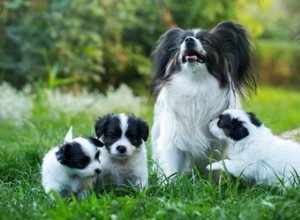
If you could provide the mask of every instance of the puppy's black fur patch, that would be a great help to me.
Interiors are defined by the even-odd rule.
[[[56,157],[58,161],[62,164],[71,168],[83,169],[90,163],[90,159],[83,151],[80,144],[75,142],[70,142],[72,143],[66,143],[59,147],[59,151],[56,152]]]
[[[238,120],[239,119],[231,118],[232,117],[228,114],[223,114],[219,116],[219,121],[217,122],[217,126],[220,128],[222,128],[226,136],[236,141],[238,141],[244,138],[249,135],[249,132],[247,128],[243,126],[243,122]]]

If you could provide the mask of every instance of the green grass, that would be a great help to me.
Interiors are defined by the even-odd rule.
[[[67,202],[63,201],[52,202],[43,191],[40,180],[40,167],[43,156],[51,147],[61,142],[68,128],[72,123],[75,136],[93,134],[94,118],[87,115],[82,115],[70,117],[65,116],[55,120],[48,120],[43,109],[39,107],[41,100],[35,103],[35,117],[31,122],[27,121],[24,126],[18,127],[6,122],[0,123],[0,219],[145,219],[255,219],[300,219],[300,189],[291,189],[284,191],[260,186],[246,185],[237,180],[224,175],[220,185],[210,180],[203,180],[200,175],[192,177],[185,175],[176,178],[174,182],[168,182],[164,185],[160,185],[156,175],[150,171],[150,183],[148,188],[141,193],[134,190],[105,190],[93,195],[88,199],[78,202],[74,198]],[[300,98],[298,93],[280,89],[260,88],[257,96],[253,96],[253,100],[244,103],[246,109],[256,112],[260,119],[277,132],[300,126],[300,116],[299,112]],[[152,105],[143,117],[151,124],[152,118]]]
[[[288,91],[282,88],[274,88],[269,87],[265,88],[258,88],[257,95],[252,95],[252,99],[244,100],[243,105],[246,110],[253,111],[263,123],[274,131],[274,133],[278,133],[295,128],[300,127],[300,93],[296,91]]]

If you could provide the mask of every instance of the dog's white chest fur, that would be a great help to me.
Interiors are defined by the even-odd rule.
[[[210,134],[208,128],[208,124],[211,119],[215,117],[225,109],[230,107],[235,108],[240,106],[239,102],[229,89],[220,89],[218,81],[206,71],[194,73],[190,71],[183,71],[174,75],[170,82],[162,88],[155,104],[155,117],[152,132],[152,141],[154,158],[159,164],[164,171],[164,173],[168,176],[178,171],[186,171],[190,169],[195,165],[203,170],[210,150],[213,145],[219,145],[216,141]],[[175,159],[170,159],[171,156]]]

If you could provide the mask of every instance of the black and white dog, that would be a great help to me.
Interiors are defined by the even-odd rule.
[[[88,138],[78,137],[73,140],[72,129],[71,127],[64,140],[64,144],[58,147],[52,149],[44,156],[41,173],[42,177],[42,184],[46,193],[50,193],[52,190],[56,192],[61,199],[73,194],[79,199],[86,197],[93,188],[98,176],[101,171],[101,167],[99,157],[100,152],[97,147],[103,145],[98,139],[92,137]],[[53,195],[51,195],[52,199]]]
[[[101,176],[104,183],[114,184],[120,187],[132,184],[141,189],[143,189],[148,183],[147,155],[145,143],[148,137],[149,129],[147,124],[142,120],[132,115],[128,115],[123,113],[124,114],[110,114],[100,118],[96,121],[95,130],[97,137],[103,142],[104,146],[101,150],[100,158],[102,165],[102,172]]]
[[[255,75],[251,70],[251,48],[248,38],[248,34],[244,27],[234,22],[222,22],[211,30],[200,29],[190,30],[183,30],[179,28],[175,28],[168,31],[159,39],[152,54],[155,74],[152,81],[151,92],[155,97],[155,112],[151,138],[154,160],[166,176],[191,170],[195,166],[203,173],[208,163],[208,157],[214,149],[221,149],[222,143],[211,135],[208,128],[209,121],[228,108],[240,108],[239,96],[256,87],[255,80]]]
[[[236,177],[241,176],[242,179],[254,181],[260,183],[266,183],[273,186],[289,186],[299,183],[300,165],[300,144],[297,143],[290,140],[285,140],[273,135],[271,131],[267,128],[257,119],[253,113],[247,112],[240,110],[229,109],[225,111],[217,118],[211,121],[209,125],[210,130],[216,138],[227,141],[228,147],[228,159],[213,163],[207,166],[207,169],[218,170],[226,170]]]

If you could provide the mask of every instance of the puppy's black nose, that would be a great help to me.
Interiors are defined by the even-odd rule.
[[[126,147],[121,145],[119,147],[118,145],[116,149],[121,153],[125,153],[126,151]]]
[[[96,174],[100,174],[101,172],[101,170],[97,168],[97,169],[94,170]]]
[[[194,43],[194,38],[190,37],[188,37],[185,39],[185,43],[191,45],[195,44]]]

